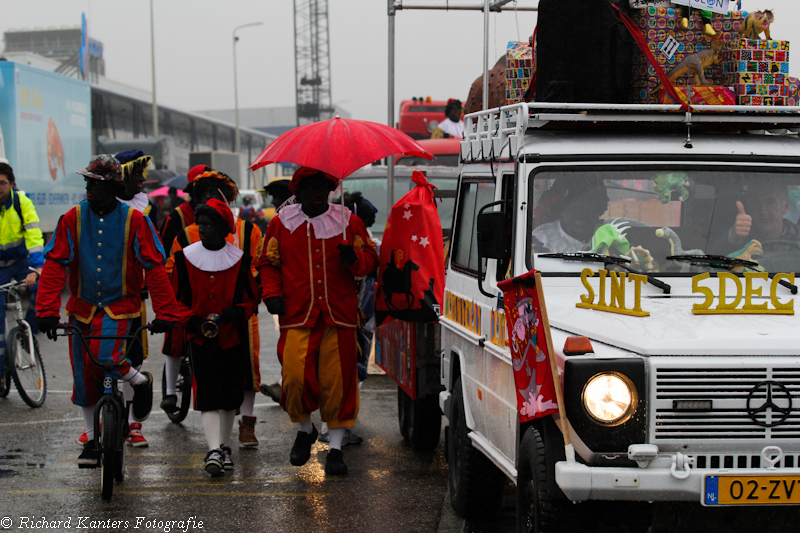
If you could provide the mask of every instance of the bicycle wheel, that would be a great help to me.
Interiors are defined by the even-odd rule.
[[[105,402],[102,406],[100,415],[101,433],[99,446],[102,454],[101,461],[101,497],[105,500],[110,500],[112,496],[113,491],[116,457],[116,447],[117,434],[119,430],[117,427],[117,418],[114,406],[111,402]]]
[[[8,396],[10,389],[12,378],[13,370],[13,366],[9,363],[11,362],[11,358],[7,350],[6,356],[4,360],[4,374],[2,379],[4,387],[0,391],[0,398],[4,398]]]
[[[42,406],[46,397],[46,376],[40,353],[37,339],[33,336],[33,345],[34,353],[31,355],[27,329],[17,326],[12,329],[8,337],[12,341],[6,345],[11,347],[9,354],[13,359],[13,377],[17,390],[25,403],[34,408]]]
[[[191,372],[187,359],[183,357],[176,383],[177,406],[176,411],[167,414],[168,418],[175,423],[181,423],[186,417],[190,408],[192,391]],[[166,364],[162,373],[162,396],[166,396]]]
[[[118,437],[117,443],[117,447],[114,452],[115,456],[114,473],[114,480],[121,483],[124,479],[124,473],[125,461],[124,457],[125,453],[125,447],[122,443],[127,437],[129,430],[129,426],[127,422],[123,420],[124,424],[121,436]]]

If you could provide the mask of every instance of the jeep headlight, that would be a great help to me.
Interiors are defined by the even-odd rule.
[[[585,408],[592,418],[597,422],[604,425],[613,426],[621,424],[628,420],[634,412],[637,401],[637,394],[635,386],[627,377],[622,374],[614,372],[602,372],[592,377],[586,384],[583,390],[582,397]]]

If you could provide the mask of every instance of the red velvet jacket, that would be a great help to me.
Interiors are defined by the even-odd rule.
[[[340,214],[341,206],[331,205],[329,214],[338,221],[340,235],[325,239],[317,238],[314,228],[307,222],[302,222],[293,232],[288,230],[283,219],[302,206],[298,205],[283,208],[272,220],[267,230],[260,260],[258,264],[262,285],[262,298],[280,297],[284,298],[286,314],[280,317],[281,328],[312,328],[321,314],[326,325],[353,329],[357,327],[357,290],[355,278],[366,276],[376,269],[378,261],[375,245],[371,240],[362,221],[354,215],[349,216],[346,229],[347,242],[354,246],[357,259],[354,265],[348,266],[340,262],[340,252],[337,246],[342,243]]]

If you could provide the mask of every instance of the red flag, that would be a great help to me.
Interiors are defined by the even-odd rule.
[[[376,295],[376,326],[380,324],[389,317],[410,322],[426,323],[437,322],[444,295],[444,253],[442,229],[433,191],[437,187],[428,183],[422,172],[414,171],[411,177],[416,186],[395,204],[390,212],[380,248],[379,274]]]
[[[549,328],[535,280],[536,271],[532,271],[520,276],[499,282],[498,286],[503,292],[505,315],[517,394],[518,416],[521,423],[559,412],[553,370],[556,365],[551,365],[550,356]]]

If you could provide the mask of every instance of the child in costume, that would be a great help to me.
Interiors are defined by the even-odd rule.
[[[234,468],[229,443],[236,410],[242,404],[249,350],[248,339],[249,318],[256,313],[259,302],[259,290],[251,271],[250,256],[226,240],[227,235],[236,231],[233,215],[226,203],[215,198],[196,208],[195,216],[200,240],[175,253],[172,286],[177,299],[181,322],[185,327],[190,360],[193,370],[194,406],[200,413],[208,447],[203,468],[213,476]]]
[[[260,366],[259,362],[260,344],[257,314],[249,318],[249,327],[247,341],[249,352],[249,364],[245,376],[245,388],[244,399],[239,409],[241,416],[239,423],[239,441],[241,446],[253,447],[259,444],[255,434],[256,418],[254,414],[255,397],[260,387]],[[194,183],[194,193],[197,198],[198,207],[213,198],[229,203],[237,197],[238,190],[232,179],[224,173],[213,171],[207,171],[197,177]],[[252,223],[237,217],[236,222],[236,231],[226,237],[227,242],[239,247],[250,259],[252,276],[257,278],[258,272],[254,265],[261,254],[262,234],[258,227]],[[167,372],[167,394],[161,406],[168,412],[175,409],[177,398],[174,394],[175,381],[180,363],[180,358],[167,357],[168,372],[171,365],[177,365],[173,373]],[[176,237],[173,243],[172,254],[199,240],[198,225],[192,224]],[[173,257],[167,260],[167,271],[172,272]],[[182,350],[174,349],[172,353],[182,353]]]

